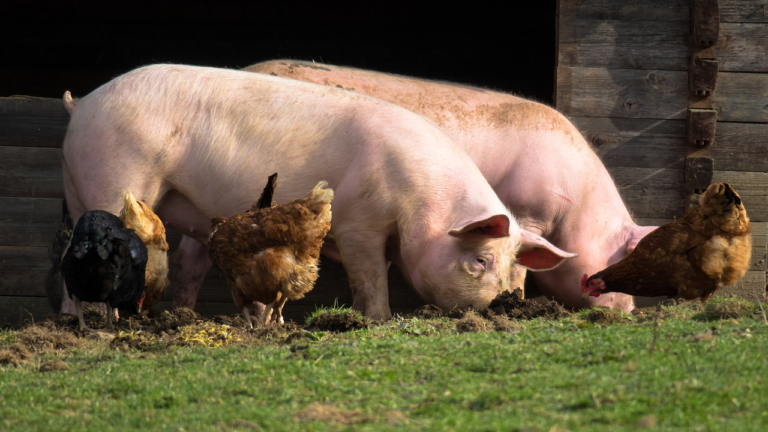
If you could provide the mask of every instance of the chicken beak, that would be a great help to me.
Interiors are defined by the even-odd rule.
[[[586,300],[591,294],[591,292],[590,291],[586,291],[582,293],[582,299]]]

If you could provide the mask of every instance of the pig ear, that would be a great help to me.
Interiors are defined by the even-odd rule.
[[[564,260],[578,256],[577,254],[566,252],[549,243],[546,239],[521,228],[521,246],[517,254],[517,263],[531,270],[536,271],[550,270],[560,265]]]
[[[449,231],[450,236],[459,237],[459,238],[471,235],[479,235],[492,238],[499,238],[509,236],[510,219],[507,215],[499,214],[480,221],[473,222],[459,229]]]

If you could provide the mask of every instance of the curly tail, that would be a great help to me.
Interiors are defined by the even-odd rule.
[[[71,116],[74,112],[76,106],[74,101],[69,91],[65,91],[63,98],[63,104],[65,108]]]

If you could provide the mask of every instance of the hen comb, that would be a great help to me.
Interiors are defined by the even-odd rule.
[[[580,284],[582,293],[583,292],[587,292],[587,290],[588,290],[586,285],[589,278],[588,274],[584,274],[581,279],[581,283]]]

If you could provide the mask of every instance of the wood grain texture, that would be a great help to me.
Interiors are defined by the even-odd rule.
[[[61,150],[57,148],[24,147],[8,146],[0,146],[0,197],[25,197],[48,198],[63,198],[62,168]]]
[[[556,108],[568,116],[638,118],[671,119],[685,119],[687,110],[687,72],[673,71],[590,68],[573,68],[559,65],[557,75],[558,86]]]
[[[587,19],[620,20],[645,21],[690,21],[690,0],[649,0],[640,2],[593,0],[559,0],[559,18],[568,17]]]
[[[674,169],[653,169],[629,167],[617,167],[608,169],[625,204],[634,218],[670,219],[683,213],[684,196],[683,189],[684,184],[683,171]]]
[[[765,0],[720,0],[720,13],[721,23],[732,22],[739,23],[743,22],[762,23],[768,23],[768,7]]]
[[[655,21],[690,21],[690,0],[647,0],[639,2],[629,1],[580,0],[559,0],[559,15],[577,18],[614,20]],[[721,23],[734,22],[768,22],[768,15],[765,0],[719,0],[720,16]]]
[[[19,146],[60,148],[69,122],[69,115],[63,107],[61,100],[20,96],[0,98],[0,146]]]
[[[557,109],[569,116],[662,119],[683,119],[687,117],[688,97],[688,73],[681,71],[672,71],[588,68],[574,68],[560,65],[557,76]],[[768,123],[768,74],[750,73],[731,73],[721,72],[718,76],[718,87],[713,101],[720,121]]]
[[[558,64],[562,66],[581,67],[603,67],[613,69],[634,69],[687,70],[690,57],[689,36],[689,23],[685,21],[622,21],[598,19],[577,19],[561,16],[558,49]]]
[[[754,300],[758,298],[762,300],[766,293],[766,273],[764,269],[759,271],[748,271],[743,278],[735,286],[725,287],[718,291],[717,296],[736,296],[755,301]]]
[[[692,52],[689,20],[667,20],[654,17],[651,21],[628,17],[624,13],[620,19],[607,12],[602,14],[591,14],[595,17],[581,17],[575,14],[560,14],[558,36],[558,62],[559,66],[582,67],[603,67],[611,69],[688,70]],[[768,57],[765,53],[765,48],[768,44],[768,24],[753,22],[721,22],[718,36],[712,52],[719,63],[720,71],[741,72],[768,72]]]
[[[686,126],[684,121],[670,120],[606,118],[588,117],[571,117],[570,119],[579,129],[606,166],[632,166],[646,168],[682,168],[687,153],[691,150],[686,141]],[[715,143],[709,147],[710,156],[714,158],[717,169],[732,171],[768,171],[768,124],[754,124],[718,122],[715,134]]]

